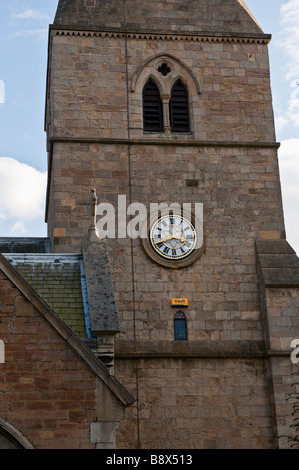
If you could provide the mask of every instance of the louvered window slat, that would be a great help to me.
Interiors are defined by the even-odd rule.
[[[190,132],[189,110],[188,97],[188,93],[186,88],[182,82],[179,79],[174,85],[172,89],[171,95],[170,106],[169,105],[171,126],[173,132]]]
[[[144,131],[151,132],[161,132],[163,129],[163,118],[162,105],[158,88],[151,78],[146,84],[143,90],[143,109],[144,127]]]

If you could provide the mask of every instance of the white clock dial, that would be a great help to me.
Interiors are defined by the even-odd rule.
[[[192,223],[185,218],[179,215],[165,215],[165,216],[158,218],[153,224],[150,229],[150,243],[153,248],[161,257],[173,260],[185,258],[191,254],[195,248],[197,241],[197,233]]]

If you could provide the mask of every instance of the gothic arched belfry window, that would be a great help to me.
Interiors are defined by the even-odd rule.
[[[143,128],[145,132],[159,132],[168,131],[172,133],[186,133],[190,132],[189,103],[188,91],[183,82],[179,78],[172,87],[170,94],[161,96],[158,87],[152,79],[150,78],[146,83],[143,89]]]
[[[141,137],[143,133],[162,133],[169,138],[174,134],[190,134],[189,138],[185,135],[184,139],[191,139],[195,136],[194,121],[194,110],[198,110],[199,104],[197,96],[201,93],[199,81],[194,71],[181,60],[169,54],[162,53],[147,59],[137,67],[131,82],[132,103],[135,110],[132,120],[134,124],[134,135]]]

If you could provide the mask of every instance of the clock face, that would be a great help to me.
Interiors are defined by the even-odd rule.
[[[197,243],[197,233],[192,223],[187,219],[179,215],[164,215],[156,220],[151,226],[149,235],[150,237],[150,243],[152,247],[158,255],[164,258],[174,260],[179,260],[188,257],[194,250]]]

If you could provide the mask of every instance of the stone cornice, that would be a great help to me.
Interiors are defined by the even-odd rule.
[[[116,340],[115,347],[115,360],[158,359],[224,359],[228,360],[241,359],[268,359],[272,357],[290,357],[291,350],[273,350],[267,349],[264,341],[238,341],[234,340],[228,341],[197,340],[191,341],[137,341],[136,346],[137,354],[132,345],[132,341],[124,340]]]
[[[212,147],[225,147],[260,148],[272,148],[277,149],[280,147],[280,143],[276,142],[252,141],[209,141],[190,139],[179,139],[177,135],[174,139],[165,137],[159,138],[147,138],[145,135],[144,138],[136,139],[103,138],[93,138],[57,136],[53,136],[48,139],[50,144],[59,143],[71,143],[94,144],[99,143],[103,144],[120,145],[138,145],[142,146],[147,145],[158,146],[162,145],[171,146],[181,146]]]
[[[227,360],[240,359],[264,360],[272,358],[290,358],[292,350],[281,350],[267,349],[264,341],[216,341],[206,340],[202,341],[198,340],[190,341],[175,341],[169,342],[165,341],[137,341],[137,352],[133,349],[131,341],[123,340],[116,340],[115,360],[138,360],[145,359],[149,360],[160,359],[188,359],[192,360],[197,359],[223,359]],[[97,345],[97,340],[82,340],[90,349],[96,349]]]
[[[97,30],[93,28],[89,28],[79,29],[74,26],[60,26],[50,25],[50,35],[55,36],[103,37],[118,38],[122,38],[126,36],[130,39],[139,40],[163,40],[174,41],[197,42],[204,42],[217,43],[224,42],[228,43],[259,44],[269,44],[272,36],[269,34],[262,34],[230,33],[211,33],[207,32],[189,33],[173,32],[170,34],[155,32],[142,32],[117,29],[113,30],[111,27],[108,31],[101,27],[101,30]]]

